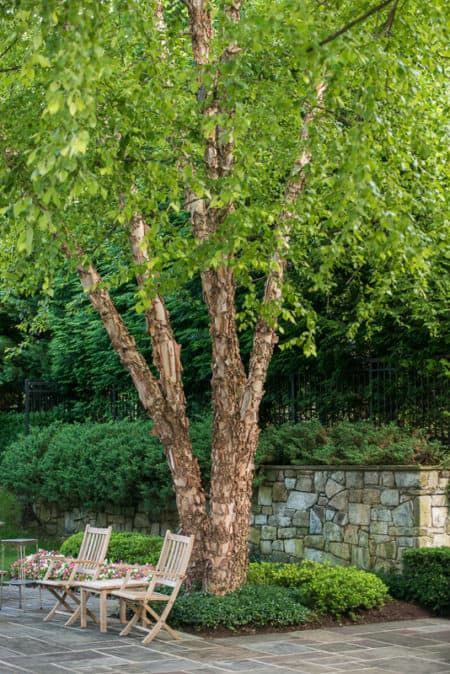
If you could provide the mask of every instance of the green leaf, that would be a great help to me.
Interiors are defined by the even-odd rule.
[[[83,130],[74,135],[70,143],[69,150],[69,156],[75,156],[86,153],[89,140],[89,133],[87,130]]]
[[[46,111],[52,115],[57,113],[59,109],[60,109],[63,102],[63,99],[61,94],[57,94],[59,95],[52,96],[49,100],[48,104],[47,105]]]

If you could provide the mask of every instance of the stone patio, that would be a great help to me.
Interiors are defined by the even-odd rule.
[[[149,647],[142,646],[140,633],[125,638],[117,636],[120,630],[118,621],[112,619],[108,634],[101,634],[94,625],[86,629],[64,627],[62,615],[50,623],[42,623],[43,612],[39,610],[38,591],[25,588],[25,610],[18,610],[18,589],[7,586],[4,590],[4,603],[0,615],[0,674],[12,674],[19,672],[38,674],[88,673],[179,674],[191,673],[210,674],[221,672],[276,674],[295,672],[299,674],[340,674],[347,671],[356,674],[450,674],[450,621],[442,619],[426,619],[274,634],[239,637],[206,639],[186,634],[177,642],[159,637]],[[50,605],[48,597],[44,596],[44,608]]]

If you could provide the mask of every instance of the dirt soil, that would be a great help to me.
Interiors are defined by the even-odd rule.
[[[377,609],[368,609],[355,612],[356,620],[344,616],[338,619],[330,616],[323,616],[319,619],[304,624],[280,627],[274,626],[255,627],[247,626],[234,630],[221,627],[214,630],[195,630],[196,634],[206,637],[219,637],[262,634],[266,633],[283,632],[337,627],[345,625],[366,624],[390,621],[418,619],[435,617],[432,612],[416,604],[403,601],[394,600],[387,603],[382,607]],[[183,626],[183,631],[194,632],[195,631]]]

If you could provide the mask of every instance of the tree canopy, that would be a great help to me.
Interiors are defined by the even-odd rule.
[[[245,323],[256,316],[262,278],[269,268],[286,181],[298,153],[301,113],[315,104],[315,88],[322,79],[328,82],[320,123],[310,131],[311,162],[305,196],[295,204],[289,259],[305,291],[327,291],[338,283],[334,270],[344,262],[350,278],[364,276],[365,292],[355,298],[355,324],[365,319],[375,306],[404,283],[419,299],[428,293],[430,273],[443,285],[442,263],[448,246],[445,90],[447,65],[444,2],[392,4],[334,39],[332,34],[371,7],[368,3],[333,3],[253,2],[244,4],[239,25],[220,12],[221,3],[212,4],[216,38],[210,64],[204,65],[204,83],[200,89],[186,29],[189,16],[181,3],[168,3],[163,28],[155,19],[154,2],[17,2],[2,17],[1,28],[5,47],[1,62],[2,236],[1,262],[5,277],[28,286],[32,278],[51,292],[53,274],[64,254],[61,244],[81,247],[85,256],[115,260],[107,281],[113,286],[135,276],[128,250],[126,224],[138,209],[147,216],[153,268],[147,284],[170,290],[229,253],[237,280],[247,290]],[[187,188],[199,197],[207,194],[212,208],[234,207],[213,239],[199,245],[182,215]],[[223,135],[232,134],[235,151],[233,172],[213,180],[203,166],[204,139],[219,120]],[[202,115],[202,99],[213,76],[230,112]],[[310,313],[309,328],[315,319],[305,292],[301,298],[292,286],[286,294],[285,317]],[[239,58],[224,58],[228,44],[238,45]],[[421,302],[421,310],[433,311],[433,303]]]

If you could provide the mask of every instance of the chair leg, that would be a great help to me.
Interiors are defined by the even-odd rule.
[[[139,621],[141,616],[141,612],[140,607],[133,607],[134,612],[135,612],[133,616],[122,631],[120,632],[120,636],[127,636],[135,624]]]
[[[68,593],[73,601],[77,605],[74,609],[70,609],[72,614],[65,624],[65,626],[70,626],[78,619],[80,615],[81,593],[80,594],[80,600],[69,588]],[[97,625],[98,623],[97,618],[93,612],[88,608],[86,608],[86,613]]]
[[[82,588],[80,591],[80,605],[79,610],[80,608],[80,628],[87,628],[87,622],[86,607],[88,599],[88,592]]]
[[[72,609],[68,603],[67,604],[66,598],[69,593],[65,590],[60,594],[53,588],[47,588],[54,596],[57,600],[54,606],[48,614],[44,617],[43,621],[49,621],[57,612],[59,605],[66,607],[67,612],[72,613]]]
[[[173,602],[169,602],[166,606],[163,612],[159,615],[147,604],[144,605],[144,610],[152,615],[156,622],[152,628],[147,636],[143,639],[142,643],[146,645],[152,641],[163,628],[170,634],[170,636],[176,640],[180,639],[179,635],[170,627],[166,624],[166,619],[169,614],[172,607]]]
[[[70,626],[76,622],[80,615],[81,610],[79,605],[65,623],[65,627]]]
[[[120,620],[121,624],[125,624],[126,622],[126,607],[127,609],[126,603],[124,599],[120,598],[119,609]]]
[[[174,602],[169,601],[160,616],[149,604],[144,603],[137,605],[131,605],[134,615],[121,632],[119,636],[124,636],[128,635],[134,626],[141,621],[142,625],[137,628],[142,629],[148,633],[141,643],[146,645],[152,641],[162,629],[165,629],[173,639],[177,640],[181,639],[177,632],[167,625],[166,620],[170,612]],[[146,626],[153,625],[149,628]]]
[[[66,588],[60,594],[54,587],[46,587],[57,600],[50,612],[44,617],[43,621],[50,621],[56,613],[61,613],[65,615],[69,615],[68,619],[65,624],[65,626],[72,625],[78,618],[80,614],[80,601],[76,595],[72,592],[70,588]],[[86,609],[87,614],[93,619],[95,623],[98,623],[97,616],[88,609]],[[68,597],[76,606],[71,606],[68,602]],[[58,610],[60,606],[65,608],[65,611]]]
[[[65,622],[65,626],[69,626],[73,624],[79,617],[80,613],[80,606],[81,600],[68,588],[67,593],[75,604],[75,607],[70,609],[71,614],[67,621]]]

